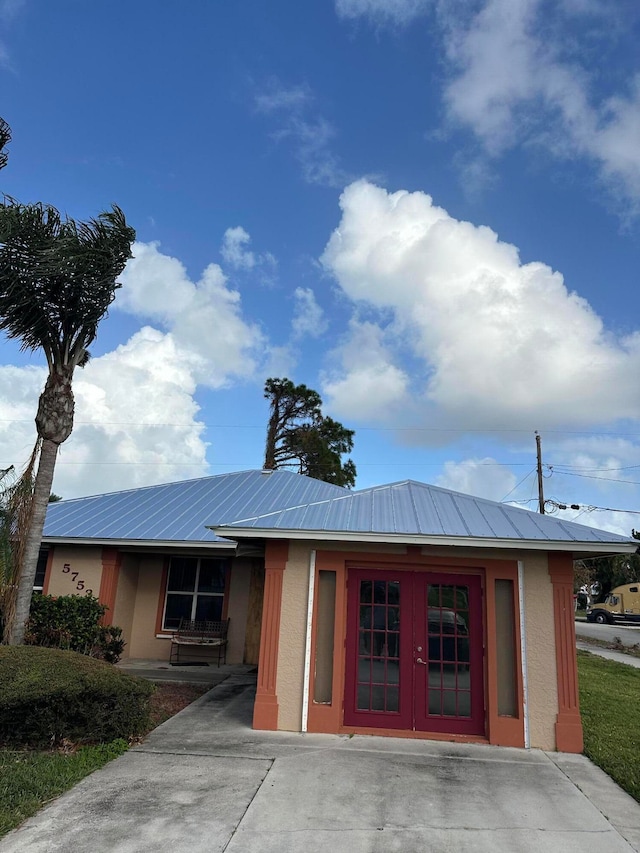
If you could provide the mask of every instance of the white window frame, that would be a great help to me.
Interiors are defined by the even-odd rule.
[[[226,591],[227,591],[227,577],[230,566],[230,561],[224,558],[210,557],[194,557],[190,555],[175,555],[169,558],[164,596],[163,612],[161,626],[161,630],[165,632],[170,632],[176,629],[165,627],[167,601],[169,594],[189,596],[192,598],[192,602],[190,619],[195,620],[196,616],[197,601],[199,596],[217,597],[222,599],[221,620],[224,612]],[[193,559],[197,560],[196,574],[195,578],[193,591],[173,590],[169,588],[171,573],[171,563],[173,559]],[[198,591],[201,566],[202,560],[214,560],[224,565],[225,571],[225,586],[222,592],[211,593]]]

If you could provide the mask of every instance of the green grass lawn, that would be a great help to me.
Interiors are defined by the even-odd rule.
[[[112,743],[81,747],[75,752],[65,753],[58,751],[43,752],[39,751],[0,749],[0,836],[17,826],[41,808],[43,804],[64,792],[90,773],[127,750],[128,744],[123,740],[117,740]]]
[[[578,663],[580,702],[584,734],[584,753],[635,799],[640,802],[640,670],[627,665],[608,660],[578,650]]]

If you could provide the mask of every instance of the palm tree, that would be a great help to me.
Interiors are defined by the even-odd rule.
[[[8,158],[7,152],[3,150],[6,144],[10,142],[12,136],[10,127],[4,119],[0,118],[0,169],[5,168]]]
[[[84,223],[65,218],[53,207],[39,203],[23,205],[6,196],[0,206],[0,327],[9,338],[19,340],[23,350],[44,351],[49,371],[36,416],[38,459],[29,513],[24,528],[20,531],[21,553],[13,622],[5,631],[5,641],[17,645],[23,641],[25,625],[28,618],[39,550],[58,449],[72,432],[74,411],[72,380],[75,368],[84,366],[89,358],[88,347],[95,338],[99,322],[105,315],[119,285],[117,279],[131,254],[135,231],[127,225],[123,212],[117,206]]]

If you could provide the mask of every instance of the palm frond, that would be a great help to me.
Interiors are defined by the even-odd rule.
[[[8,158],[8,153],[2,149],[11,141],[12,136],[10,127],[4,119],[0,118],[0,170],[6,166]]]
[[[10,338],[19,339],[24,350],[43,349],[50,365],[76,365],[86,359],[86,349],[96,336],[98,323],[105,315],[119,285],[117,279],[131,254],[135,231],[127,225],[123,212],[116,206],[85,223],[62,217],[55,207],[42,204],[23,205],[6,196],[0,206],[0,327]]]

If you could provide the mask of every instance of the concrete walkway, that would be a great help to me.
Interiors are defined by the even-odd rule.
[[[586,651],[606,659],[629,665],[636,668],[640,668],[640,658],[616,650],[608,649],[594,645],[584,641],[576,640],[576,647],[580,650]]]
[[[482,746],[385,738],[253,732],[250,723],[256,677],[240,670],[151,734],[145,743],[93,774],[0,842],[0,853],[200,853],[218,851],[229,853],[391,853],[450,853],[620,853],[640,850],[640,807],[584,757]]]

